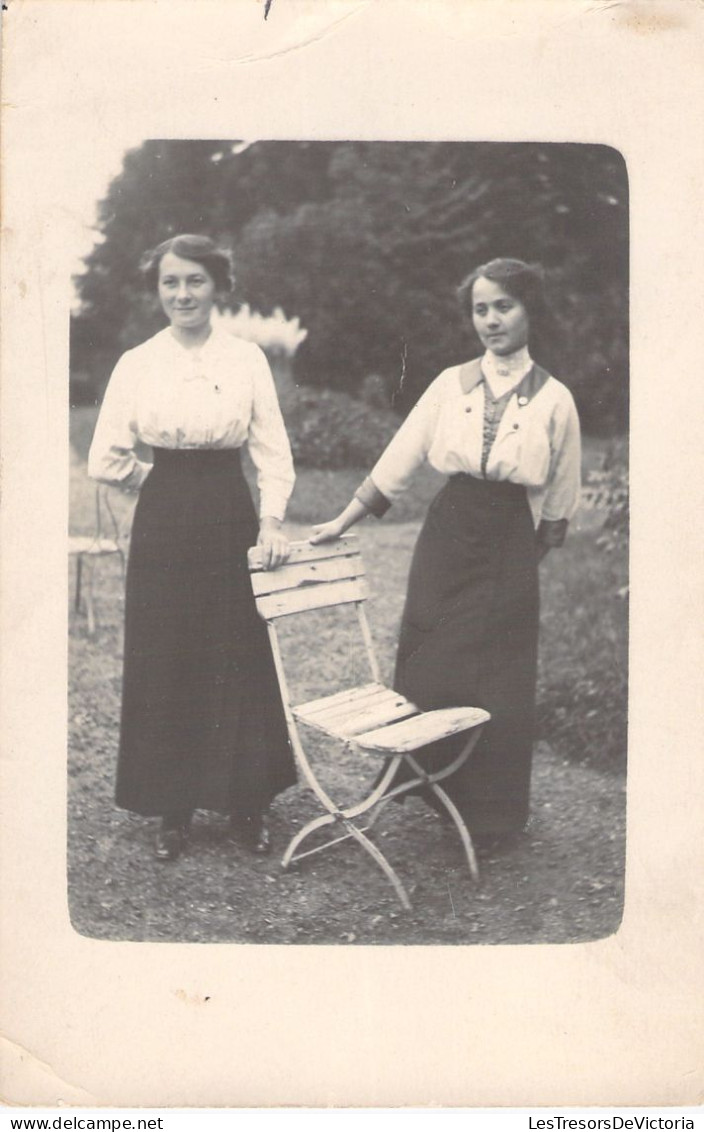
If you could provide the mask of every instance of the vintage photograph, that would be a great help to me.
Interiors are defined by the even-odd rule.
[[[89,245],[76,268],[70,336],[69,909],[74,930],[95,939],[254,944],[563,944],[602,939],[619,929],[624,897],[628,623],[629,202],[626,161],[614,147],[587,143],[147,139],[125,152],[94,209]]]
[[[701,245],[701,13],[683,0],[525,0],[524,4],[381,0],[130,0],[9,0],[3,19],[2,577],[3,633],[0,865],[3,901],[3,1095],[14,1105],[187,1109],[349,1107],[513,1109],[697,1105],[701,1095],[702,828],[700,548],[703,478],[697,471],[699,249]]]

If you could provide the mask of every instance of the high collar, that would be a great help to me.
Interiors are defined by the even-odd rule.
[[[525,407],[551,378],[548,372],[538,365],[531,362],[529,369],[518,381],[509,383],[505,392],[512,392],[516,397],[519,408]],[[483,369],[484,358],[478,358],[459,366],[459,378],[461,390],[464,395],[468,395],[476,387],[487,381]]]
[[[532,367],[533,363],[526,346],[511,354],[503,356],[496,355],[491,350],[487,350],[481,361],[482,372],[494,389],[505,391],[519,383]]]

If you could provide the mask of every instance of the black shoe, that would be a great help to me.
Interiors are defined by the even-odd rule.
[[[155,855],[158,860],[168,861],[177,859],[183,850],[186,838],[182,827],[170,828],[162,828],[158,832],[156,836],[155,847]]]
[[[252,851],[257,855],[262,856],[268,856],[272,849],[271,836],[268,824],[266,820],[262,818],[257,838]]]
[[[156,837],[155,846],[155,856],[160,860],[174,860],[180,855],[188,839],[191,817],[173,819],[165,816],[162,820],[161,827]]]
[[[266,818],[263,815],[257,818],[230,818],[230,835],[236,842],[256,855],[265,856],[271,852],[271,836]]]

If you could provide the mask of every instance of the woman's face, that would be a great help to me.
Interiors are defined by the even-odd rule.
[[[196,261],[184,258],[170,252],[162,257],[159,265],[158,294],[165,313],[174,327],[186,330],[199,330],[209,323],[216,293],[216,288],[213,278],[205,267]]]
[[[521,301],[508,293],[500,284],[480,276],[474,284],[472,290],[472,318],[474,326],[483,345],[497,355],[508,355],[527,345],[529,334],[529,318],[525,307]]]

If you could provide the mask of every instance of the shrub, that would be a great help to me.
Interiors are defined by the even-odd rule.
[[[628,559],[626,540],[619,540],[610,554],[599,547],[599,531],[574,531],[560,551],[552,552],[540,568],[542,597],[538,694],[538,735],[567,759],[605,770],[622,771],[625,765],[627,745],[628,654],[628,605],[627,601]]]
[[[388,382],[383,376],[374,373],[366,376],[360,386],[360,397],[370,408],[390,408],[392,403],[392,395]]]
[[[596,544],[609,552],[627,541],[629,530],[629,480],[626,441],[620,440],[611,443],[606,450],[600,466],[589,473],[586,480],[584,495],[587,506],[604,509],[606,513],[602,534]]]
[[[628,655],[628,555],[629,511],[627,443],[623,438],[610,442],[596,467],[586,474],[583,500],[585,506],[599,511],[604,517],[600,531],[575,533],[555,559],[549,558],[544,568],[544,589],[551,594],[542,619],[541,635],[542,649],[538,704],[538,734],[568,759],[618,773],[625,768],[627,742]]]
[[[282,407],[295,462],[304,467],[335,469],[347,467],[370,468],[398,429],[401,420],[390,410],[371,407],[345,393],[302,386],[293,390],[282,399]]]
[[[585,764],[604,771],[620,773],[625,769],[628,740],[627,725],[628,676],[625,664],[614,679],[613,671],[586,670],[578,668],[563,679],[541,689],[537,711],[537,737],[545,740],[565,758],[573,762]]]

